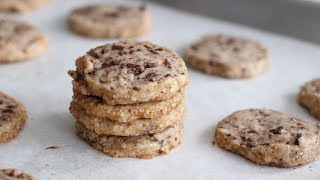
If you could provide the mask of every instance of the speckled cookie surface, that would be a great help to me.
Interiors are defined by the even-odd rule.
[[[46,36],[41,32],[34,27],[27,23],[21,21],[17,21],[8,19],[0,20],[0,63],[7,62],[11,62],[28,60],[39,56],[43,54],[47,49],[48,44]]]
[[[13,98],[5,94],[0,91],[0,143],[4,143],[8,142],[16,137],[21,129],[22,129],[25,123],[27,118],[27,114],[26,110],[23,105],[18,102]]]
[[[2,12],[21,13],[26,13],[34,10],[48,3],[50,1],[48,0],[1,0],[0,3],[0,11]]]
[[[75,33],[91,37],[100,38],[106,38],[131,37],[145,34],[149,31],[150,27],[150,16],[148,10],[145,6],[137,7],[133,6],[117,5],[105,5],[101,4],[99,5],[93,5],[81,7],[76,9],[72,11],[69,17],[69,25],[71,30]]]
[[[36,179],[32,176],[28,174],[22,173],[18,173],[16,169],[0,169],[0,179],[3,180],[34,180]]]
[[[263,109],[248,109],[235,112],[218,123],[215,133],[215,140],[218,145],[227,150],[237,153],[258,164],[269,165],[283,167],[291,167],[308,163],[317,159],[320,153],[320,127],[283,113],[271,110]]]
[[[227,35],[221,34],[216,35],[208,35],[204,36],[200,39],[192,43],[187,49],[185,53],[185,59],[188,65],[194,68],[198,69],[207,73],[224,77],[229,78],[247,78],[256,76],[264,72],[270,66],[271,62],[271,57],[266,48],[259,43],[248,39]]]
[[[319,79],[315,79],[311,81],[306,83],[301,87],[300,92],[298,97],[298,101],[300,105],[306,108],[310,113],[312,115],[318,119],[320,120],[320,77]]]
[[[187,69],[182,59],[175,52],[168,48],[143,41],[133,41],[123,41],[98,47],[89,51],[83,56],[77,59],[76,64],[76,71],[69,71],[69,73],[74,80],[73,83],[73,88],[85,95],[93,95],[101,97],[110,105],[121,104],[131,104],[154,101],[162,101],[172,98],[180,90],[188,84],[188,78]]]
[[[181,104],[184,98],[184,90],[181,90],[174,96],[170,99],[163,101],[142,103],[129,105],[116,105],[114,106],[104,103],[103,99],[95,96],[90,96],[82,95],[81,93],[74,91],[73,100],[75,102],[82,106],[87,113],[94,116],[102,118],[106,118],[114,120],[120,122],[129,122],[137,119],[146,118],[157,118],[163,116],[167,114]]]
[[[183,127],[182,123],[178,123],[173,126],[166,129],[162,132],[155,134],[135,136],[122,137],[118,136],[106,135],[99,135],[89,130],[81,123],[77,121],[76,126],[76,131],[77,135],[83,139],[94,148],[104,153],[113,157],[118,157],[125,158],[123,157],[147,158],[151,158],[165,154],[168,154],[172,149],[176,147],[182,142],[183,134]]]
[[[133,136],[158,133],[171,126],[183,120],[186,110],[184,103],[180,105],[175,109],[166,115],[157,118],[151,119],[138,119],[133,121],[127,122],[119,122],[115,121],[105,118],[100,118],[93,116],[87,114],[81,106],[73,102],[72,101],[70,109],[71,114],[75,117],[76,120],[84,124],[89,130],[93,131],[98,134],[103,134],[119,136]]]

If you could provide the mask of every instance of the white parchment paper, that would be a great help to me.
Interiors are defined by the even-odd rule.
[[[0,90],[12,95],[25,104],[30,116],[26,126],[17,139],[0,146],[0,168],[17,168],[34,175],[39,179],[138,179],[142,180],[153,179],[163,180],[168,179],[269,179],[320,179],[320,161],[294,168],[286,169],[256,165],[238,155],[223,150],[216,145],[211,144],[213,129],[218,121],[236,110],[252,107],[261,107],[270,108],[297,115],[308,121],[318,122],[296,104],[296,96],[300,85],[307,81],[320,75],[320,47],[315,45],[285,37],[259,31],[222,21],[196,16],[150,3],[151,12],[153,16],[153,27],[151,33],[146,36],[139,38],[168,46],[182,55],[184,49],[189,42],[206,33],[230,33],[256,39],[266,45],[272,54],[273,58],[272,68],[264,75],[248,80],[228,80],[208,75],[189,69],[190,81],[187,91],[187,97],[188,114],[185,120],[185,128],[184,143],[168,155],[149,160],[131,159],[117,159],[102,155],[90,147],[76,136],[74,132],[74,121],[68,111],[69,104],[72,94],[71,79],[66,72],[70,69],[74,69],[74,60],[91,48],[115,40],[94,40],[77,36],[68,31],[66,20],[69,11],[76,6],[95,1],[77,0],[53,0],[51,4],[33,13],[23,16],[14,16],[28,21],[37,26],[49,36],[50,46],[48,51],[44,56],[33,61],[22,63],[0,65]],[[51,150],[46,150],[46,147],[56,145],[61,149]]]

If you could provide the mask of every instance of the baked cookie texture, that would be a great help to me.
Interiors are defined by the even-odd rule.
[[[137,36],[145,34],[149,31],[151,22],[150,14],[146,6],[140,6],[140,7],[121,5],[114,5],[98,4],[96,5],[92,5],[80,7],[73,10],[69,16],[69,25],[71,30],[76,33],[82,35],[95,38],[125,38]]]
[[[183,126],[182,122],[176,124],[166,129],[162,132],[154,134],[135,136],[129,136],[125,137],[108,135],[96,134],[95,132],[88,130],[81,122],[76,122],[76,131],[77,135],[89,143],[89,145],[98,150],[104,153],[113,157],[123,158],[128,157],[134,157],[138,158],[149,159],[160,155],[167,154],[171,150],[177,146],[182,143],[183,130]]]
[[[3,12],[18,13],[22,14],[33,11],[33,10],[37,9],[46,4],[50,1],[48,0],[1,0],[0,3],[0,11]]]
[[[10,19],[2,19],[0,22],[0,63],[4,63],[20,61],[25,61],[39,56],[43,54],[47,49],[48,45],[48,41],[46,36],[41,32],[31,25],[27,23]]]
[[[114,106],[104,103],[103,99],[99,97],[93,96],[88,96],[84,95],[79,92],[74,91],[73,100],[76,103],[82,106],[85,111],[90,115],[102,118],[107,118],[115,121],[122,122],[128,122],[133,121],[139,119],[147,119],[156,118],[164,116],[180,105],[184,99],[184,90],[180,90],[175,96],[170,99],[162,101],[141,103],[128,105],[114,105]]]
[[[311,115],[320,120],[320,78],[318,78],[306,83],[301,87],[298,97],[298,103],[303,107],[307,109]]]
[[[27,119],[27,112],[24,106],[13,98],[7,95],[0,91],[0,143],[6,143],[10,141],[16,137],[25,124]]]
[[[223,34],[218,34],[216,35],[206,35],[192,43],[188,47],[185,52],[185,60],[190,67],[200,70],[206,73],[215,75],[227,78],[248,78],[256,76],[263,73],[270,67],[271,63],[271,56],[267,49],[259,43],[255,41],[248,39],[240,37]]]
[[[186,112],[186,109],[184,103],[180,104],[177,108],[173,110],[169,113],[163,116],[158,118],[148,119],[137,119],[133,121],[127,122],[119,122],[115,121],[105,118],[101,118],[93,116],[87,114],[81,106],[73,102],[71,104],[70,111],[77,121],[81,122],[88,129],[98,134],[103,134],[119,136],[135,136],[148,134],[152,134],[161,132],[170,126],[172,126],[177,123],[182,121]]]
[[[35,178],[31,175],[23,173],[17,173],[19,172],[15,169],[0,169],[0,179],[3,180],[35,180]]]
[[[320,153],[320,127],[302,120],[293,116],[272,110],[264,109],[247,109],[235,112],[218,123],[215,132],[215,140],[218,145],[227,150],[237,153],[258,164],[268,165],[282,167],[292,167],[308,163],[317,159]]]
[[[73,79],[73,99],[70,106],[70,111],[76,121],[76,134],[83,139],[95,149],[113,157],[124,157],[151,158],[165,154],[177,146],[182,142],[183,126],[183,119],[186,113],[185,100],[185,89],[188,83],[188,78],[187,69],[182,59],[173,51],[165,47],[157,45],[144,41],[126,40],[111,44],[107,44],[90,50],[83,56],[76,60],[76,70],[67,71]]]
[[[108,105],[125,104],[133,104],[147,102],[168,100],[174,96],[184,87],[188,84],[188,78],[187,69],[182,59],[175,52],[170,49],[144,41],[127,40],[111,44],[107,44],[93,49],[89,51],[83,56],[77,59],[76,64],[76,71],[68,71],[73,79],[73,88],[85,95],[92,95],[102,97]]]

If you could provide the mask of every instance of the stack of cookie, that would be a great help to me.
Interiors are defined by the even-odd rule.
[[[186,67],[183,60],[174,52],[167,48],[147,42],[131,41],[119,41],[121,42],[101,46],[91,50],[81,57],[76,60],[76,71],[69,71],[70,76],[73,78],[73,88],[74,94],[70,109],[71,114],[76,118],[76,134],[89,143],[94,148],[114,157],[127,157],[150,158],[167,153],[181,143],[183,132],[183,118],[186,112],[184,101],[184,91],[185,87],[188,83],[188,76]]]

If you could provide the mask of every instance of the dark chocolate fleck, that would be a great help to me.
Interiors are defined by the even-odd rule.
[[[294,142],[295,145],[299,145],[299,138],[303,135],[299,133],[299,135],[298,133]]]
[[[126,65],[127,69],[128,67],[129,73],[133,73],[134,75],[138,75],[142,73],[142,70],[140,66],[139,65],[129,64],[131,63],[127,64]]]
[[[163,60],[163,65],[168,68],[171,69],[171,63],[166,59]]]
[[[116,45],[112,45],[112,50],[119,50],[120,51],[124,49],[124,47],[122,46]]]
[[[273,134],[283,134],[285,130],[284,127],[280,126],[274,129],[272,129],[268,132],[271,132]]]
[[[153,82],[154,81],[153,78],[156,77],[156,73],[152,72],[152,73],[147,74],[145,77],[146,80]]]
[[[151,63],[147,62],[145,64],[144,62],[144,66],[147,70],[147,68],[152,68],[156,66],[155,63]]]
[[[90,51],[86,54],[88,54],[94,58],[99,59],[100,58],[98,54],[97,53],[93,51]]]

